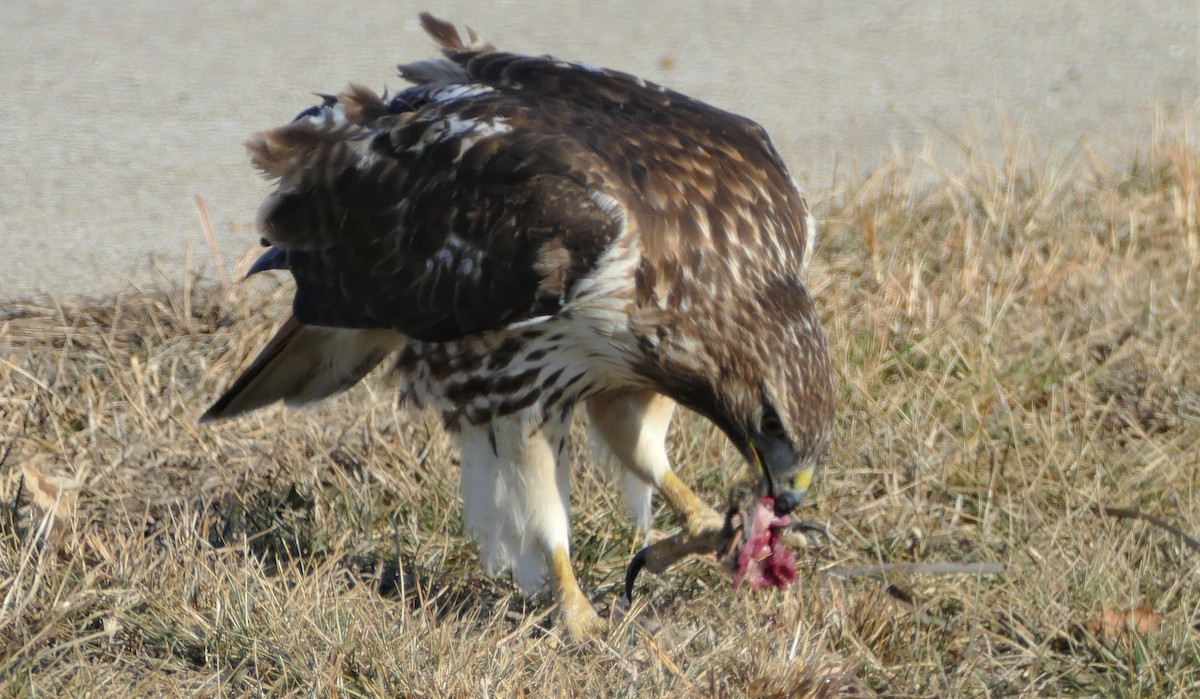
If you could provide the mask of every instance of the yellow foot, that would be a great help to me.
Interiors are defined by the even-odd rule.
[[[667,471],[661,478],[658,488],[668,505],[683,522],[686,531],[695,533],[723,525],[724,521],[712,508],[683,483],[673,471]]]
[[[551,570],[562,622],[572,640],[580,642],[596,638],[602,633],[606,625],[581,590],[575,577],[567,549],[555,549],[551,555]]]
[[[668,471],[662,478],[660,490],[670,506],[683,520],[683,531],[644,548],[638,555],[646,569],[657,574],[689,554],[716,553],[724,549],[734,535],[726,518],[720,515],[696,495],[672,472]]]
[[[587,599],[581,597],[579,600],[569,603],[565,601],[560,604],[560,615],[563,625],[571,639],[576,642],[583,642],[595,639],[602,635],[607,625],[605,621],[601,618]]]

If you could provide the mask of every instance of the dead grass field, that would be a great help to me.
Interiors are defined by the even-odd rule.
[[[841,400],[835,443],[805,516],[827,523],[831,541],[806,547],[797,584],[784,593],[733,592],[719,574],[699,560],[641,580],[641,598],[604,641],[585,648],[562,643],[546,599],[524,600],[506,581],[485,579],[461,527],[454,457],[431,417],[399,412],[384,376],[311,410],[264,412],[231,424],[200,428],[195,419],[283,317],[287,293],[280,280],[254,280],[228,287],[189,279],[117,298],[3,304],[0,313],[0,689],[3,696],[286,695],[319,696],[1051,696],[1200,697],[1200,554],[1182,537],[1128,509],[1200,535],[1200,153],[1181,130],[1163,132],[1136,160],[1112,168],[1080,152],[1052,163],[1015,138],[1006,158],[947,170],[919,159],[901,161],[816,199],[824,231],[812,277],[839,372]],[[574,533],[583,583],[610,610],[635,541],[612,491],[594,470],[580,438]],[[722,437],[701,420],[685,415],[672,430],[671,449],[680,472],[716,504],[743,467]],[[37,514],[23,471],[77,480],[76,503],[55,532]],[[1141,630],[1125,625],[1124,611],[1144,607]],[[1002,565],[1000,573],[964,573],[974,563]]]

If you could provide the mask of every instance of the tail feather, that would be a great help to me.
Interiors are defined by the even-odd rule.
[[[421,12],[419,16],[423,29],[441,46],[443,50],[451,53],[462,52],[483,52],[495,50],[493,46],[488,42],[484,40],[470,27],[464,27],[467,33],[469,41],[464,41],[460,33],[454,24],[436,17],[427,12]]]
[[[254,361],[201,417],[201,423],[234,417],[280,401],[293,406],[315,402],[344,390],[355,384],[389,354],[399,348],[403,341],[402,335],[390,330],[368,329],[345,329],[302,325],[292,316],[287,320]]]
[[[426,12],[419,16],[423,28],[440,47],[443,55],[438,58],[419,61],[400,65],[399,72],[404,79],[415,84],[444,83],[462,83],[471,81],[465,66],[473,55],[495,51],[495,47],[483,39],[473,30],[466,26],[467,40],[463,40],[462,35],[454,24],[437,18]]]

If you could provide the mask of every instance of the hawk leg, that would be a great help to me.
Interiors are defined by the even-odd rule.
[[[719,551],[733,537],[726,525],[726,519],[701,499],[671,470],[665,447],[666,434],[676,404],[668,398],[653,391],[641,390],[606,393],[589,399],[587,406],[594,430],[623,469],[649,487],[658,490],[670,508],[683,522],[683,531],[646,549],[645,566],[653,572],[659,572],[689,554]]]
[[[687,531],[695,533],[723,524],[723,518],[685,485],[671,469],[665,446],[667,432],[675,407],[674,401],[651,390],[629,390],[605,393],[587,400],[587,409],[595,434],[624,472],[633,476],[647,488],[658,489],[670,508],[683,522]]]
[[[722,516],[700,498],[672,471],[667,471],[662,477],[658,487],[660,492],[673,512],[683,520],[683,531],[646,549],[645,568],[656,574],[690,554],[714,553],[725,548],[733,536],[726,517]]]
[[[554,410],[555,419],[545,421],[532,432],[525,427],[535,419],[519,414],[494,418],[488,425],[461,425],[455,435],[460,452],[465,525],[479,542],[482,561],[489,574],[510,567],[518,584],[529,594],[538,591],[548,580],[555,595],[564,627],[573,640],[585,640],[598,634],[604,625],[580,588],[571,563],[569,514],[570,464],[568,445],[570,414]]]
[[[550,555],[550,566],[553,586],[563,624],[571,638],[576,641],[582,641],[594,638],[602,632],[605,625],[580,587],[575,576],[569,553],[566,548],[557,548]]]

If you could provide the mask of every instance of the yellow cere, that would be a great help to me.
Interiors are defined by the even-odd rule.
[[[796,474],[792,480],[790,486],[793,490],[804,492],[809,488],[814,474],[814,469],[809,467]]]

